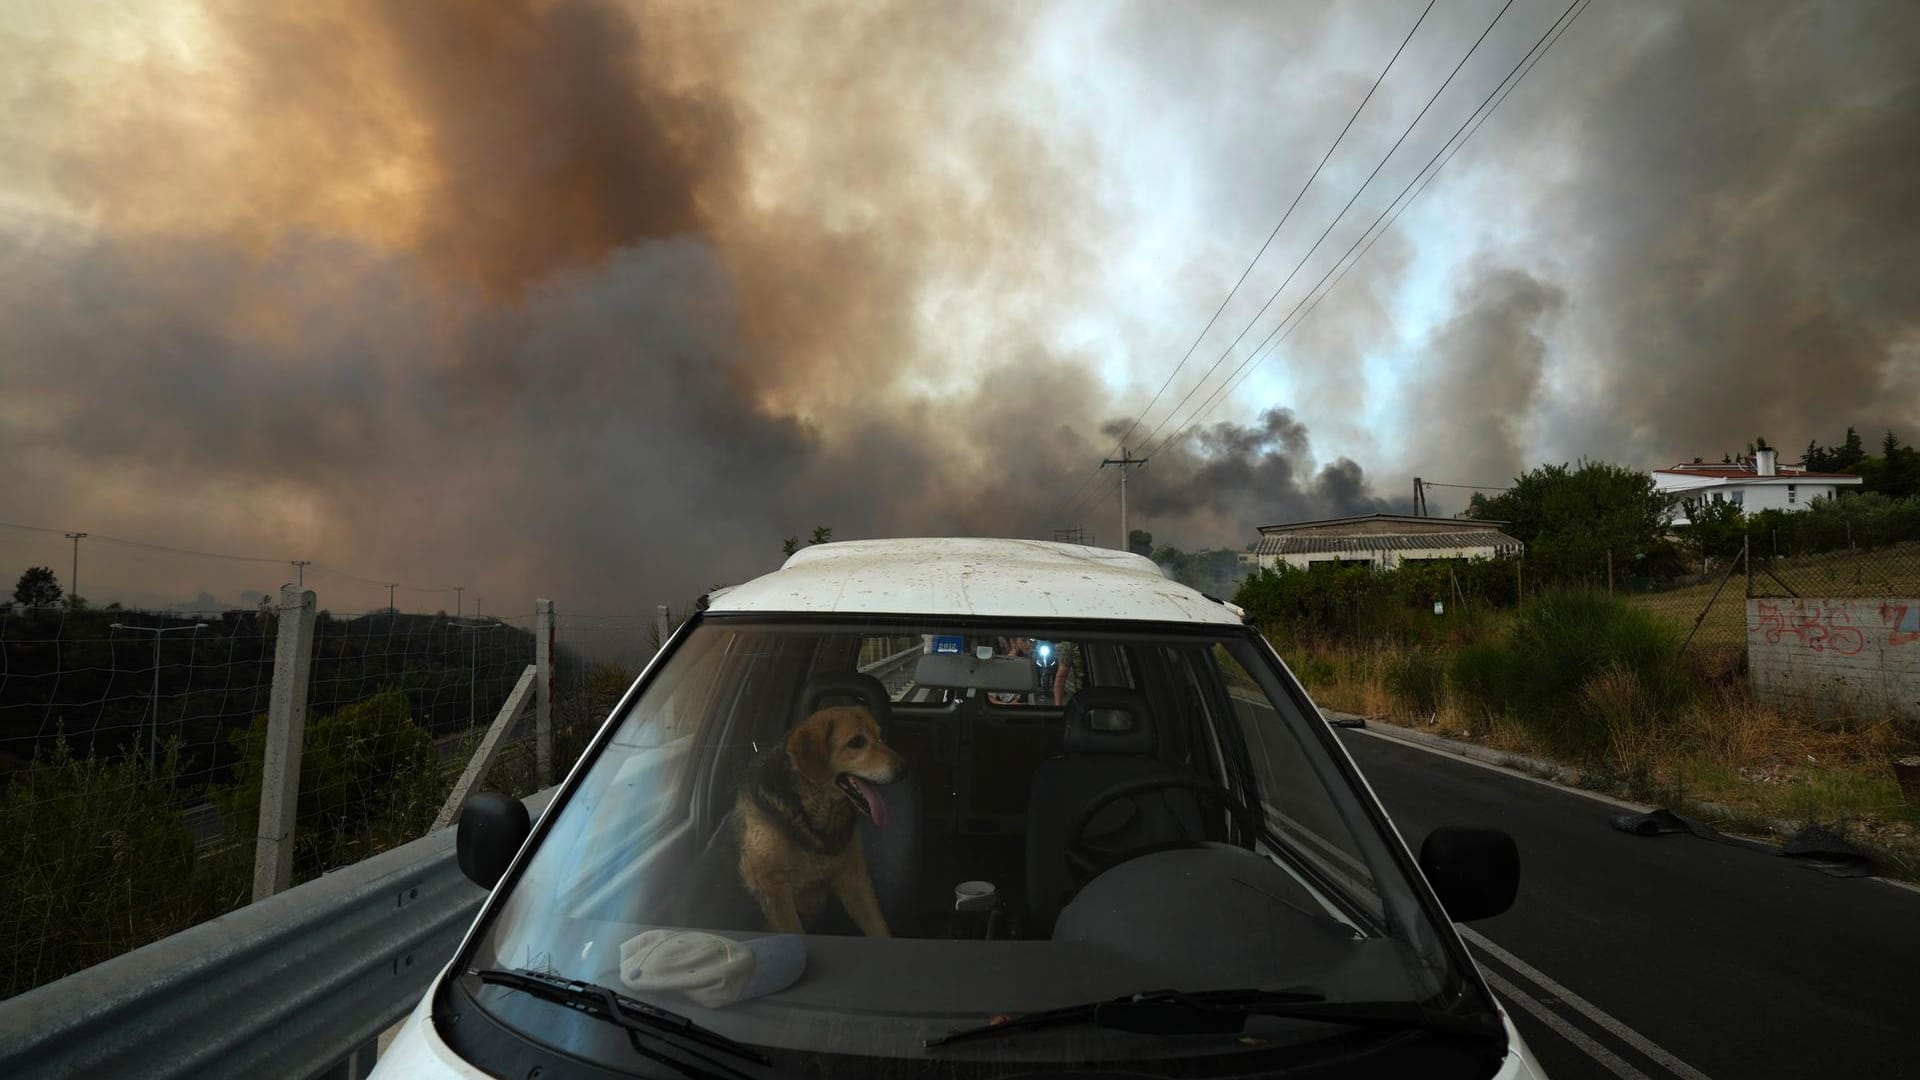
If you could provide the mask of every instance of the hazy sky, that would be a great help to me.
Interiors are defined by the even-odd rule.
[[[312,3],[0,1],[0,520],[320,565],[308,580],[335,611],[384,605],[383,580],[429,589],[460,583],[502,612],[548,594],[571,612],[636,612],[772,568],[783,538],[826,523],[841,537],[957,533],[1042,536],[1075,524],[1116,540],[1115,474],[1093,469],[1130,426],[1155,460],[1131,478],[1136,525],[1185,546],[1246,543],[1258,523],[1401,506],[1411,478],[1490,485],[1542,460],[1600,457],[1646,467],[1737,448],[1759,434],[1787,447],[1890,426],[1920,438],[1920,235],[1920,11],[1910,4],[1598,3],[1588,7],[1361,261],[1230,394],[1214,393],[1392,202],[1567,8],[1565,0],[1440,0],[1239,291],[1152,409],[1140,417],[1422,13],[1426,3],[640,5],[608,0],[353,0]],[[292,569],[88,543],[81,592],[147,602],[273,589]],[[63,537],[0,529],[0,571],[41,561],[69,574]],[[1391,158],[1381,159],[1485,30],[1485,38]],[[1379,172],[1309,258],[1308,250],[1377,165]],[[451,595],[414,591],[402,607],[452,607]]]

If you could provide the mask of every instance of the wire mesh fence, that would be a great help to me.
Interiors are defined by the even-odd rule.
[[[15,606],[0,613],[0,889],[0,995],[6,997],[238,907],[250,899],[276,647],[283,615],[270,604],[217,611],[137,611]],[[382,609],[353,615],[315,614],[293,856],[296,883],[377,853],[428,832],[475,748],[536,656],[535,617],[463,618]],[[651,614],[560,620],[552,659],[554,776],[563,776],[653,648]],[[540,787],[533,710],[528,708],[504,739],[482,787],[524,795]]]

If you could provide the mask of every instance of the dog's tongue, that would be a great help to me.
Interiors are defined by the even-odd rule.
[[[871,819],[876,826],[885,826],[888,822],[888,811],[884,798],[875,787],[856,775],[849,774],[849,779],[867,803]]]

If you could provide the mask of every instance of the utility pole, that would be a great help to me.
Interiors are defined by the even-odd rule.
[[[1425,486],[1421,477],[1415,477],[1411,480],[1413,484],[1414,515],[1421,517],[1429,516],[1426,498],[1424,491]]]
[[[1128,449],[1123,444],[1123,455],[1121,459],[1105,458],[1102,463],[1101,468],[1111,465],[1120,466],[1120,518],[1121,550],[1128,550],[1130,543],[1126,492],[1128,467],[1137,465],[1144,467],[1148,458],[1133,458]]]
[[[390,583],[386,585],[389,594],[389,605],[388,612],[390,615],[396,613],[394,605],[394,591],[397,587],[397,583]]]
[[[456,619],[460,616],[462,609],[462,599],[463,587],[453,587],[456,594]]]
[[[304,589],[304,570],[305,566],[310,565],[313,560],[290,560],[290,564],[295,566],[298,572],[296,586],[298,588]]]
[[[84,532],[69,531],[63,534],[73,542],[73,549],[72,570],[68,584],[68,592],[70,598],[79,596],[77,573],[78,553],[79,541],[90,534]]]

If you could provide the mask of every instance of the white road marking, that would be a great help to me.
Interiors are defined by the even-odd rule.
[[[1493,972],[1482,970],[1489,985],[1504,1002],[1517,1006],[1533,1016],[1593,1060],[1605,1067],[1621,1080],[1652,1080],[1647,1075],[1633,1066],[1505,979]]]
[[[1468,941],[1577,1011],[1604,1030],[1653,1060],[1682,1080],[1710,1080],[1705,1075],[1574,992],[1472,929],[1461,925],[1459,932]]]
[[[1430,745],[1389,732],[1370,727],[1354,729],[1373,738],[1438,756],[1444,759],[1502,774],[1568,794],[1607,804],[1621,809],[1644,813],[1657,809],[1653,806],[1621,799],[1602,793],[1576,787],[1511,767],[1479,759],[1449,748]]]

